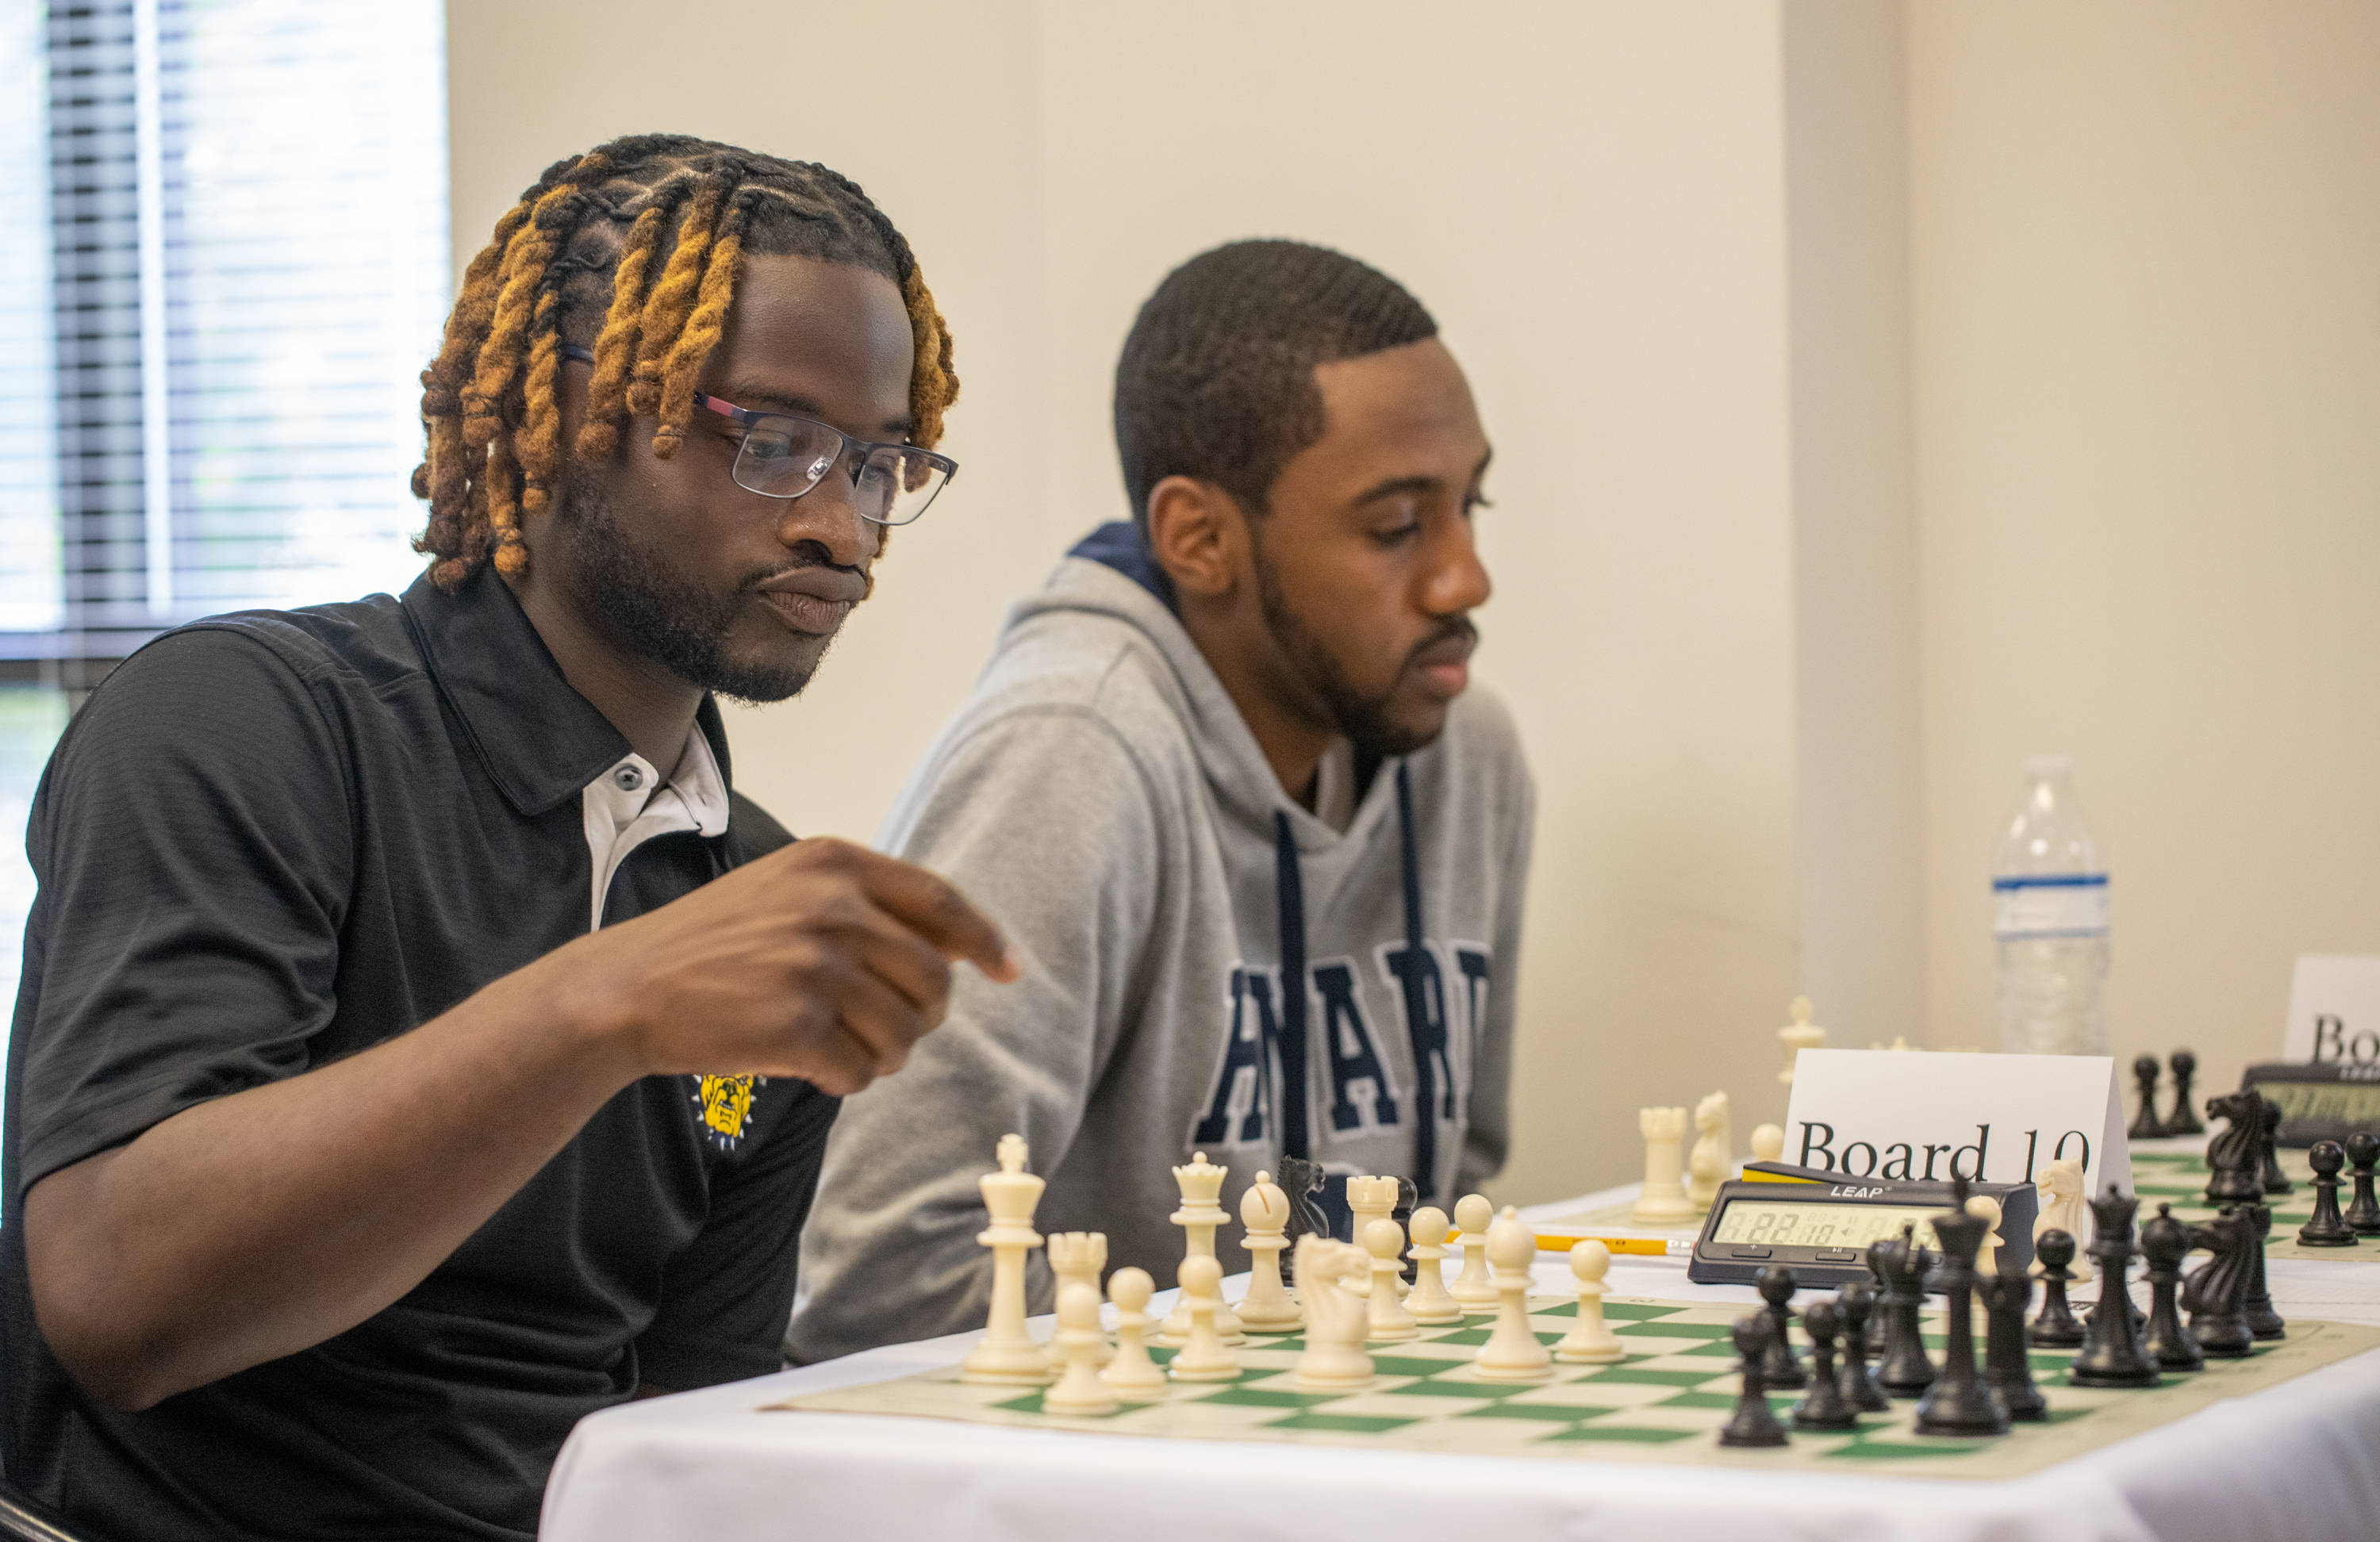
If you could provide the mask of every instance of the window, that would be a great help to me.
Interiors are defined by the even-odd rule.
[[[0,659],[19,661],[18,673],[80,689],[159,629],[227,609],[313,603],[404,585],[421,565],[407,542],[423,520],[407,480],[420,454],[417,374],[434,348],[449,290],[442,6],[432,0],[100,0],[73,5],[0,0],[0,342],[16,360],[0,398]]]
[[[37,775],[70,702],[129,651],[167,626],[231,609],[312,604],[405,586],[422,565],[407,543],[425,517],[407,483],[420,453],[418,374],[433,351],[450,292],[443,6],[436,0],[0,0],[0,936],[19,937],[30,887],[18,837]],[[19,959],[14,941],[0,944],[0,985],[13,987]]]

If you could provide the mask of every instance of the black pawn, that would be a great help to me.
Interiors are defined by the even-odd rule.
[[[1767,1313],[1755,1311],[1737,1319],[1730,1334],[1741,1360],[1742,1388],[1739,1402],[1729,1421],[1718,1433],[1718,1443],[1724,1447],[1779,1447],[1790,1443],[1767,1398],[1763,1365],[1773,1331]]]
[[[2277,1102],[2265,1098],[2260,1136],[2260,1172],[2262,1191],[2265,1196],[2285,1195],[2293,1192],[2293,1185],[2278,1163],[2277,1151],[2277,1131],[2283,1116]]]
[[[2227,1206],[2207,1225],[2191,1228],[2191,1245],[2210,1250],[2210,1261],[2186,1279],[2182,1292],[2182,1305],[2190,1311],[2190,1332],[2204,1353],[2210,1357],[2240,1358],[2252,1354],[2254,1340],[2245,1316],[2245,1303],[2254,1266],[2253,1258],[2263,1251],[2252,1220],[2241,1207]]]
[[[2192,1100],[2192,1083],[2197,1064],[2194,1054],[2188,1048],[2174,1050],[2168,1062],[2174,1079],[2175,1099],[2172,1112],[2164,1123],[2165,1134],[2170,1136],[2197,1135],[2206,1133]]]
[[[2143,1353],[2165,1371],[2193,1372],[2204,1369],[2204,1358],[2202,1347],[2181,1322],[2176,1294],[2181,1278],[2180,1263],[2192,1246],[2190,1229],[2171,1217],[2169,1204],[2159,1204],[2157,1216],[2141,1229],[2140,1245],[2152,1291],[2152,1304],[2143,1342]]]
[[[1843,1325],[1840,1309],[1834,1303],[1823,1300],[1815,1303],[1803,1313],[1803,1326],[1813,1343],[1809,1391],[1792,1409],[1792,1427],[1797,1431],[1840,1431],[1858,1428],[1858,1411],[1844,1399],[1839,1383],[1835,1350],[1836,1340]]]
[[[1869,1363],[1873,1351],[1868,1327],[1876,1305],[1875,1290],[1865,1281],[1854,1280],[1840,1287],[1837,1298],[1844,1327],[1843,1342],[1844,1353],[1840,1375],[1841,1398],[1856,1411],[1866,1413],[1888,1412],[1890,1401],[1876,1382]]]
[[[1400,1234],[1409,1236],[1412,1214],[1422,1199],[1414,1180],[1400,1176],[1396,1180],[1398,1186],[1398,1196],[1390,1217],[1400,1227]],[[1418,1260],[1408,1257],[1400,1276],[1408,1285],[1417,1281]]]
[[[2259,1203],[2242,1207],[2256,1237],[2243,1313],[2253,1338],[2266,1342],[2286,1338],[2286,1321],[2274,1307],[2267,1282],[2265,1242],[2271,1232],[2273,1217],[2271,1207]]]
[[[2374,1198],[2375,1164],[2380,1164],[2380,1135],[2360,1130],[2349,1136],[2342,1147],[2353,1172],[2353,1197],[2344,1215],[2345,1222],[2360,1235],[2380,1234],[2380,1202]]]
[[[1978,1290],[1986,1309],[1987,1325],[1984,1376],[2015,1422],[2045,1422],[2047,1417],[2047,1402],[2033,1379],[2027,1343],[2025,1318],[2032,1294],[2032,1279],[2020,1270],[2002,1271],[1985,1279]]]
[[[1978,1279],[1973,1264],[1989,1223],[1964,1210],[1965,1184],[1953,1180],[1953,1210],[1931,1217],[1932,1227],[1942,1246],[1941,1260],[1928,1282],[1940,1288],[1946,1298],[1946,1343],[1940,1375],[1920,1398],[1913,1428],[1919,1435],[1964,1436],[2006,1434],[2010,1427],[2010,1411],[1978,1371],[1971,1315]]]
[[[1792,1314],[1788,1305],[1797,1288],[1791,1270],[1782,1266],[1771,1265],[1763,1270],[1756,1288],[1766,1303],[1773,1329],[1763,1373],[1766,1384],[1773,1390],[1800,1390],[1807,1384],[1807,1374],[1791,1346],[1791,1334]]]
[[[2125,1310],[2094,1310],[2090,1316],[2088,1342],[2070,1365],[2070,1380],[2080,1386],[2125,1388],[2152,1387],[2161,1383],[2160,1372],[2143,1352],[2125,1285],[2129,1262],[2134,1252],[2133,1227],[2138,1200],[2120,1194],[2111,1183],[2100,1198],[2092,1201],[2095,1235],[2089,1250],[2098,1270],[2102,1305],[2122,1305]]]
[[[1872,1257],[1880,1247],[1886,1292],[1877,1304],[1886,1319],[1885,1356],[1876,1372],[1876,1381],[1890,1396],[1905,1398],[1918,1396],[1936,1379],[1936,1371],[1923,1342],[1921,1325],[1924,1272],[1931,1261],[1927,1252],[1912,1245],[1912,1228],[1904,1225],[1899,1238],[1872,1245]]]
[[[2130,1139],[2159,1138],[2168,1132],[2157,1111],[2157,1086],[2161,1072],[2159,1062],[2154,1055],[2143,1054],[2135,1059],[2132,1069],[2137,1082],[2137,1112],[2127,1133]]]
[[[2311,1247],[2352,1247],[2358,1240],[2356,1232],[2342,1217],[2338,1201],[2339,1173],[2347,1160],[2342,1145],[2333,1140],[2314,1141],[2308,1153],[2309,1165],[2313,1168],[2315,1196],[2312,1216],[2297,1234],[2300,1245]]]
[[[2070,1265],[2077,1250],[2074,1237],[2061,1229],[2049,1229],[2035,1239],[2035,1256],[2043,1269],[2044,1297],[2042,1309],[2026,1331],[2027,1342],[2034,1346],[2048,1348],[2079,1348],[2087,1338],[2082,1324],[2072,1314],[2068,1297],[2068,1283],[2074,1278]]]

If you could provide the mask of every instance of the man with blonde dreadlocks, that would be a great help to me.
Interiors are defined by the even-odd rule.
[[[28,832],[41,892],[30,924],[6,1090],[6,1217],[0,1220],[0,1454],[12,1483],[109,1536],[530,1537],[550,1463],[579,1416],[647,1390],[702,1385],[775,1369],[801,1227],[838,1099],[896,1069],[941,1016],[957,959],[1002,980],[1015,974],[1000,933],[951,886],[922,869],[832,841],[799,844],[735,792],[715,694],[772,701],[799,691],[868,583],[886,528],[917,517],[956,467],[931,451],[954,390],[948,335],[905,239],[856,186],[832,172],[682,138],[639,137],[555,164],[505,216],[468,272],[424,390],[429,572],[401,598],[218,617],[168,634],[123,664],[82,708],[53,757]]]

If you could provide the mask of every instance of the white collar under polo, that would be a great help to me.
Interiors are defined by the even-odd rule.
[[[589,851],[592,883],[589,931],[600,929],[612,880],[627,856],[645,841],[661,834],[685,831],[715,837],[725,831],[729,817],[729,795],[708,741],[698,724],[691,727],[675,766],[664,780],[650,763],[633,750],[587,784],[582,793],[584,830]]]

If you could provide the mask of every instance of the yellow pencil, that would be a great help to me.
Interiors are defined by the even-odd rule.
[[[1540,1252],[1566,1254],[1580,1241],[1592,1240],[1601,1242],[1615,1255],[1634,1255],[1657,1257],[1689,1257],[1694,1245],[1692,1239],[1601,1236],[1585,1232],[1570,1233],[1538,1232],[1536,1238]],[[1458,1231],[1449,1231],[1448,1245],[1455,1243],[1463,1234]]]

